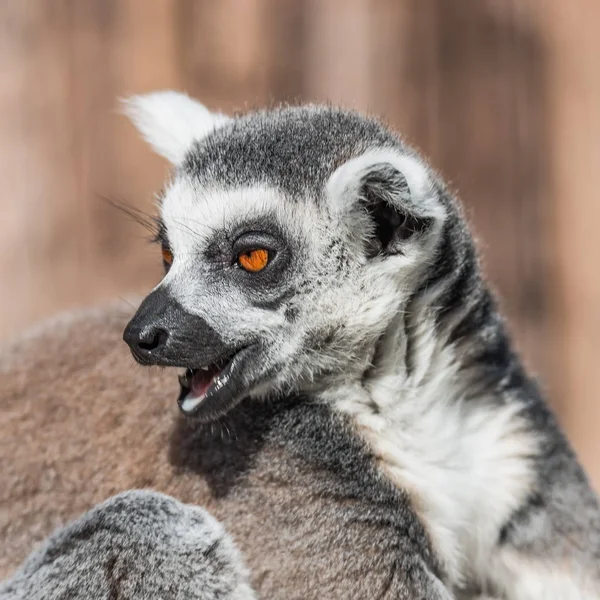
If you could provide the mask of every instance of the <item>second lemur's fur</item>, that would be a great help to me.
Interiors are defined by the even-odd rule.
[[[0,586],[0,600],[140,600],[154,598],[164,600],[255,600],[255,596],[248,583],[248,574],[234,545],[219,523],[202,509],[184,504],[162,494],[139,490],[120,494],[95,507],[80,518],[55,532],[40,549],[36,550],[12,578]]]
[[[379,474],[364,443],[355,435],[346,419],[307,398],[289,398],[269,403],[248,398],[217,423],[191,425],[173,409],[176,386],[171,372],[134,369],[121,338],[126,319],[123,310],[113,306],[53,320],[0,352],[0,387],[4,413],[0,425],[0,579],[5,577],[53,530],[121,490],[144,487],[167,493],[188,504],[204,506],[228,530],[249,568],[252,586],[261,600],[362,600],[366,598],[448,600],[452,597],[439,581],[440,564],[405,494]],[[146,540],[151,532],[141,523],[130,522],[132,542]],[[214,568],[213,555],[199,559],[200,573]],[[17,579],[26,590],[31,570],[26,568]],[[127,538],[113,543],[117,556]],[[181,576],[190,570],[185,560],[181,562]],[[207,543],[199,536],[198,545]]]
[[[251,485],[255,492],[283,478],[289,491],[292,464],[310,491],[294,510],[311,512],[311,502],[332,501],[341,515],[360,507],[347,521],[328,518],[329,532],[340,531],[340,547],[349,548],[345,526],[363,518],[372,525],[394,524],[370,559],[392,560],[384,569],[402,593],[384,584],[381,596],[410,598],[488,593],[511,600],[600,597],[600,512],[595,495],[532,379],[523,370],[481,271],[473,242],[457,202],[422,158],[377,121],[331,107],[289,107],[232,118],[213,114],[184,95],[166,92],[133,99],[128,110],[150,144],[176,166],[160,205],[159,236],[167,269],[164,279],[147,297],[125,330],[125,339],[139,363],[185,368],[179,402],[182,412],[202,423],[219,422],[235,430],[228,456],[236,464],[231,479],[212,496],[217,510],[258,466],[266,470]],[[188,450],[203,448],[195,471],[212,484],[223,463],[217,450],[206,445],[206,424]],[[261,429],[246,442],[259,444],[236,462],[235,448],[244,447],[242,429]],[[358,542],[346,566],[365,559]],[[306,567],[307,547],[294,556]],[[268,455],[273,460],[270,471],[259,459]],[[229,528],[241,525],[219,512]],[[348,441],[348,465],[341,456]],[[315,534],[299,526],[298,536]],[[177,488],[176,476],[167,485]]]

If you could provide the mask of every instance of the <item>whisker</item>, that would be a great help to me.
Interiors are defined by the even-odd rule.
[[[133,309],[136,310],[137,307],[135,305],[125,298],[121,296],[118,296],[118,298]]]
[[[156,241],[160,233],[160,220],[155,216],[146,213],[122,198],[105,196],[101,194],[96,194],[99,199],[128,216],[132,221],[140,225],[152,234],[152,241]]]

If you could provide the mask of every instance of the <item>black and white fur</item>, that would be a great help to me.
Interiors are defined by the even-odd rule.
[[[201,508],[183,504],[168,496],[154,492],[141,490],[122,493],[95,507],[78,519],[55,532],[40,549],[33,552],[11,579],[0,586],[0,600],[136,600],[155,598],[163,600],[252,600],[256,598],[248,582],[248,575],[238,551],[220,523]]]
[[[511,599],[600,598],[600,521],[597,501],[565,438],[514,351],[491,292],[482,277],[474,245],[459,206],[438,177],[415,152],[377,121],[330,107],[288,107],[231,118],[211,114],[198,102],[171,91],[131,99],[128,112],[155,150],[177,166],[160,204],[163,233],[176,258],[160,286],[185,312],[203,319],[230,348],[255,343],[256,354],[244,367],[245,395],[263,397],[294,393],[308,394],[351,418],[359,434],[368,442],[382,472],[398,487],[408,491],[443,566],[445,583],[454,591],[477,589]],[[258,229],[278,238],[282,257],[271,273],[254,279],[235,271],[228,260],[235,235]]]

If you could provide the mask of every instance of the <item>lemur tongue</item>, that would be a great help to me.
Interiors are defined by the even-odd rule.
[[[199,398],[205,395],[216,376],[220,373],[220,369],[215,366],[209,368],[209,370],[198,369],[194,373],[191,383],[191,389],[193,397]]]

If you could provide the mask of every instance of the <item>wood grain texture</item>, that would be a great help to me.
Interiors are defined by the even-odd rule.
[[[561,418],[596,486],[600,488],[600,443],[598,432],[600,421],[600,236],[597,229],[600,218],[600,198],[596,181],[600,164],[600,42],[596,25],[600,16],[600,5],[579,0],[568,3],[551,2],[547,10],[538,11],[545,34],[552,76],[548,84],[548,95],[550,99],[551,164],[547,174],[556,198],[552,215],[548,222],[548,252],[552,254],[559,277],[552,296],[557,316],[555,344],[555,369],[563,374],[560,392]]]

